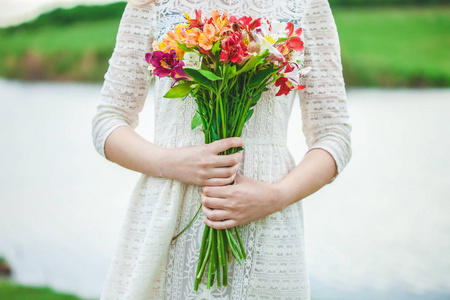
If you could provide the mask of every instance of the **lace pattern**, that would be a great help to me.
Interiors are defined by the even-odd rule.
[[[136,127],[151,83],[154,82],[155,116],[155,143],[164,147],[171,148],[203,144],[201,129],[190,130],[190,121],[196,109],[195,101],[189,97],[184,101],[162,98],[172,83],[170,79],[152,78],[147,71],[144,54],[150,51],[153,43],[175,24],[184,21],[181,13],[186,12],[193,17],[195,9],[201,9],[206,16],[214,9],[237,16],[248,15],[290,21],[303,28],[305,45],[305,66],[311,66],[312,70],[305,78],[306,89],[298,92],[302,113],[302,129],[309,149],[320,148],[329,151],[341,173],[351,157],[350,126],[340,56],[339,41],[335,24],[328,2],[323,0],[157,0],[145,6],[127,5],[120,25],[114,52],[110,60],[96,114],[92,122],[92,137],[96,149],[104,158],[104,144],[110,133],[119,126]],[[281,211],[241,227],[241,233],[248,255],[242,266],[234,262],[229,269],[229,287],[207,289],[201,286],[198,293],[193,292],[194,278],[203,227],[202,216],[198,217],[189,230],[179,237],[175,245],[170,245],[170,238],[190,221],[200,204],[200,188],[168,179],[151,177],[143,174],[133,190],[110,268],[108,272],[101,298],[106,300],[123,299],[131,300],[164,299],[281,299],[309,299],[309,282],[304,253],[303,212],[300,201]],[[255,113],[244,129],[242,136],[245,142],[244,156],[239,173],[270,184],[280,180],[296,166],[294,160],[286,145],[288,119],[297,94],[274,98],[277,88],[271,85],[255,108]]]

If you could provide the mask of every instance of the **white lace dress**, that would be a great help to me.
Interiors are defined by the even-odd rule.
[[[206,289],[205,285],[201,285],[198,292],[193,291],[195,273],[203,228],[202,215],[198,217],[191,227],[171,246],[171,237],[187,225],[200,205],[200,187],[189,185],[172,180],[142,175],[134,188],[113,259],[104,285],[101,300],[123,300],[171,299],[176,300],[200,299],[271,300],[310,299],[308,272],[306,268],[302,202],[297,202],[284,210],[240,227],[248,257],[241,266],[233,261],[229,268],[229,287]],[[194,9],[200,9],[208,16],[214,8],[238,17],[244,15],[290,21],[303,28],[303,39],[305,43],[305,65],[313,68],[304,81],[306,89],[298,93],[302,110],[303,130],[309,149],[321,148],[329,152],[335,160],[340,173],[351,157],[350,135],[351,129],[347,111],[346,96],[341,66],[339,42],[334,20],[327,0],[158,0],[154,3],[144,6],[128,5],[121,21],[115,49],[107,72],[92,130],[94,143],[98,152],[104,156],[104,143],[109,134],[119,126],[130,126],[134,128],[138,125],[138,115],[143,106],[151,80],[144,57],[145,53],[150,51],[152,42],[160,37],[176,23],[184,22],[182,11],[194,16]],[[244,158],[239,172],[257,180],[272,183],[280,180],[295,167],[295,161],[286,146],[288,119],[297,94],[279,97],[274,96],[278,88],[272,86],[256,106],[254,115],[245,128],[242,136],[245,143]],[[155,115],[155,143],[168,148],[203,144],[203,133],[198,129],[191,131],[190,123],[196,109],[194,100],[166,99],[162,97],[169,87],[172,80],[155,78],[154,83]]]

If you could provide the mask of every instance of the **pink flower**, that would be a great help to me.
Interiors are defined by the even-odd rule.
[[[183,80],[188,81],[192,81],[192,77],[186,74],[183,68],[184,66],[184,62],[182,61],[180,61],[178,65],[174,67],[174,68],[171,72],[171,76],[174,80],[174,81],[171,86],[172,88],[178,81]]]
[[[153,66],[153,74],[161,78],[166,77],[170,74],[174,67],[178,65],[180,61],[177,58],[176,50],[172,49],[169,54],[162,51],[155,51],[152,53],[147,53],[145,58],[147,62]]]
[[[224,39],[223,39],[221,43],[222,49],[220,57],[220,61],[226,61],[236,63],[240,63],[244,57],[248,55],[247,48],[242,40],[241,33],[239,32],[235,32],[230,34]]]
[[[145,58],[147,62],[153,67],[153,74],[161,78],[166,77],[170,75],[174,80],[172,87],[180,80],[192,80],[192,78],[183,71],[184,63],[182,60],[178,60],[177,57],[176,50],[172,49],[169,54],[162,51],[155,51],[152,53],[147,53]]]

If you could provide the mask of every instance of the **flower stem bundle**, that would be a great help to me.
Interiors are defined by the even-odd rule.
[[[184,98],[190,95],[197,103],[197,110],[192,120],[191,127],[195,129],[200,126],[205,138],[205,143],[211,143],[217,140],[232,137],[240,137],[246,122],[251,119],[254,109],[264,92],[268,91],[270,85],[274,83],[279,89],[275,96],[287,95],[293,90],[306,88],[299,83],[310,68],[300,69],[304,46],[300,37],[302,33],[301,28],[295,29],[293,23],[274,21],[261,18],[242,17],[238,19],[233,16],[229,17],[226,12],[221,15],[214,10],[211,17],[202,19],[200,11],[195,11],[195,20],[185,13],[187,24],[179,24],[160,41],[154,45],[154,52],[146,54],[146,59],[152,72],[159,77],[170,77],[174,79],[170,89],[163,97],[170,98]],[[240,265],[246,258],[246,251],[238,228],[216,230],[205,225],[196,273],[194,288],[195,292],[206,273],[208,290],[214,283],[217,277],[217,286],[228,286],[228,264],[234,258]],[[243,149],[239,147],[229,149],[219,155],[226,155],[232,154]],[[175,238],[184,232],[192,222],[180,233]]]

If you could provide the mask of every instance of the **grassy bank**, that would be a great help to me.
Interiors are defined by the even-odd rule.
[[[82,299],[68,294],[58,293],[49,288],[41,287],[36,288],[34,287],[27,287],[5,280],[0,280],[0,299],[15,300],[82,300]]]
[[[450,60],[446,59],[446,52],[450,47],[450,5],[437,7],[405,8],[333,8],[341,42],[341,49],[346,83],[350,86],[383,86],[387,87],[408,86],[450,86]],[[107,68],[107,63],[113,49],[119,23],[118,11],[123,9],[123,3],[112,8],[108,6],[109,14],[100,14],[101,18],[84,17],[65,25],[65,21],[58,22],[61,18],[47,16],[47,22],[39,21],[39,26],[31,24],[13,29],[0,29],[0,77],[34,80],[62,80],[101,81]],[[79,13],[88,11],[92,8],[77,8]],[[97,14],[86,14],[93,16]]]
[[[334,13],[341,43],[341,50],[345,76],[348,83],[358,86],[383,86],[387,87],[404,86],[450,86],[450,61],[448,57],[448,50],[450,46],[450,6],[403,9],[399,8],[365,9],[336,9]]]

